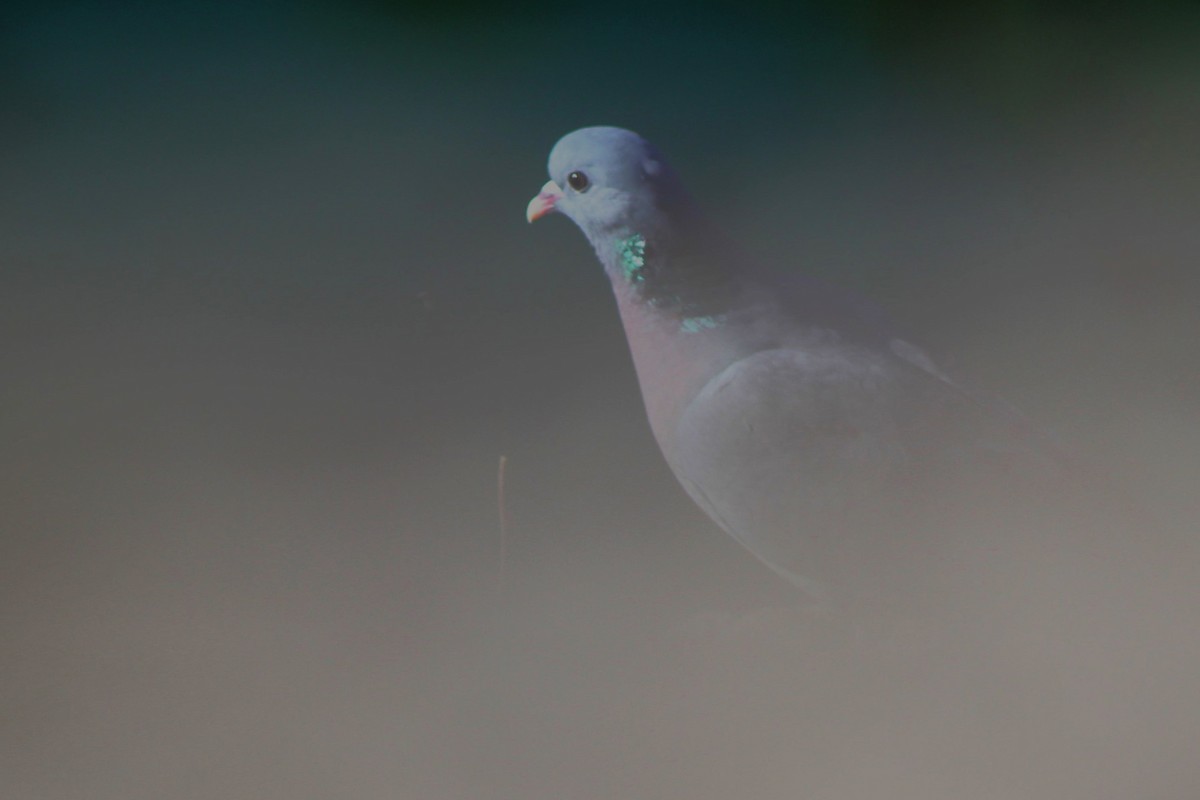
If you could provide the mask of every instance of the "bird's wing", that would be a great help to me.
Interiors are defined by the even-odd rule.
[[[738,360],[712,379],[687,406],[679,421],[671,461],[678,478],[701,507],[731,535],[777,571],[801,583],[796,577],[828,574],[822,563],[860,564],[862,553],[873,553],[874,562],[898,561],[907,554],[888,555],[893,548],[909,546],[893,533],[905,527],[901,517],[921,514],[930,498],[940,499],[948,484],[1002,488],[1009,482],[1042,487],[1061,471],[1053,454],[1028,433],[1021,417],[948,379],[919,349],[902,343],[884,349],[828,342],[820,346],[763,350]]]

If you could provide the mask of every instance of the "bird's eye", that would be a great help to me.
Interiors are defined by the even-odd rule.
[[[569,187],[578,192],[584,191],[589,186],[589,179],[583,172],[577,171],[573,171],[568,176],[567,180]]]

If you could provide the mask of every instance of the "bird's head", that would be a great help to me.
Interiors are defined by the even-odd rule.
[[[527,219],[531,222],[553,212],[562,213],[576,223],[594,245],[610,237],[649,232],[662,226],[672,204],[681,194],[673,172],[663,157],[650,143],[635,133],[620,128],[601,126],[580,129],[568,134],[558,141],[549,155],[548,170],[551,178],[527,207]]]

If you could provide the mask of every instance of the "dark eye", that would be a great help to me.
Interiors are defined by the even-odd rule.
[[[578,192],[581,192],[587,188],[589,184],[589,179],[585,174],[579,171],[573,171],[568,176],[567,180],[569,187]]]

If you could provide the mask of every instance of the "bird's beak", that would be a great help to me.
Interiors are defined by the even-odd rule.
[[[556,203],[564,196],[563,192],[552,179],[542,187],[538,195],[529,202],[526,213],[527,221],[531,223],[536,220],[554,211]]]

